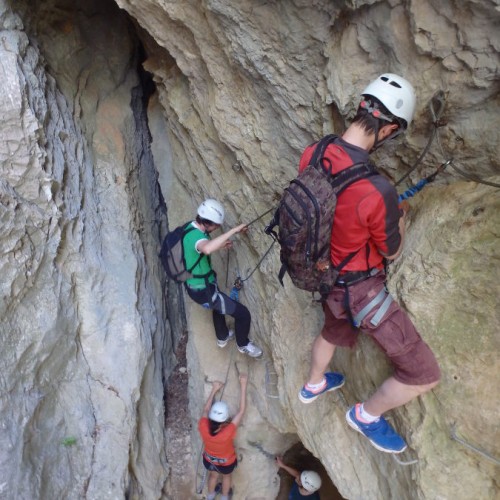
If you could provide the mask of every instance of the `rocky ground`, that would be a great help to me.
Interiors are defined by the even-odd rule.
[[[191,429],[191,420],[189,416],[188,399],[188,375],[186,367],[186,352],[187,334],[184,333],[175,352],[178,362],[167,382],[165,397],[166,416],[165,421],[168,446],[166,451],[168,463],[171,468],[168,489],[169,493],[168,498],[183,499],[195,498],[194,493],[194,483],[195,473],[192,461],[192,455],[190,435]]]

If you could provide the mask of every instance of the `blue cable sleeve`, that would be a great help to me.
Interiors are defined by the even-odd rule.
[[[418,192],[423,189],[423,188],[429,181],[426,179],[422,179],[415,185],[407,190],[403,193],[399,195],[398,202],[400,202],[404,200],[412,197]]]
[[[239,301],[239,290],[235,287],[233,287],[230,293],[230,297],[232,300]]]

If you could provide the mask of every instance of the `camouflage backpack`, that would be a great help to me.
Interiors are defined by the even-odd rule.
[[[377,173],[373,165],[369,163],[355,164],[332,176],[330,161],[324,156],[327,146],[335,140],[337,136],[329,134],[317,143],[309,165],[286,188],[271,222],[265,232],[276,238],[280,245],[280,258],[282,265],[278,276],[282,286],[284,274],[288,273],[295,286],[301,289],[326,295],[331,291],[341,270],[354,256],[357,252],[352,252],[337,266],[332,265],[330,257],[330,244],[337,198],[348,186],[357,181]],[[280,227],[277,234],[273,229],[277,224]],[[324,166],[330,162],[329,168]]]

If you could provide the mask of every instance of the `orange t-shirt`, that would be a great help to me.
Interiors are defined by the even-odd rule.
[[[236,455],[233,440],[236,435],[236,426],[231,423],[229,424],[215,435],[214,436],[210,435],[209,428],[209,419],[203,416],[198,423],[198,429],[204,443],[205,455],[208,461],[224,466],[231,465],[236,459]],[[209,459],[212,457],[218,459],[217,461]]]

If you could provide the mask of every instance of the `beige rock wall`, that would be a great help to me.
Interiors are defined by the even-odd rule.
[[[495,2],[409,1],[366,2],[218,0],[116,0],[122,11],[109,1],[0,2],[1,109],[0,140],[0,291],[0,498],[173,498],[169,490],[161,492],[170,470],[165,456],[163,385],[174,363],[173,348],[182,329],[182,303],[165,284],[156,256],[166,221],[155,179],[157,175],[166,201],[170,226],[185,221],[205,196],[218,197],[227,208],[227,226],[253,219],[274,205],[281,190],[294,175],[302,148],[325,133],[341,132],[356,107],[361,88],[381,71],[400,72],[414,82],[419,98],[415,122],[406,137],[377,153],[377,163],[394,179],[400,178],[420,156],[434,128],[430,100],[440,90],[447,98],[438,133],[424,160],[410,178],[415,182],[451,156],[455,165],[413,200],[405,253],[392,267],[389,285],[436,353],[443,370],[443,383],[432,393],[390,415],[411,446],[403,458],[419,462],[405,467],[373,449],[345,425],[345,407],[368,396],[391,370],[380,353],[364,338],[355,351],[338,350],[332,366],[346,374],[347,383],[341,394],[327,396],[306,408],[296,397],[308,371],[310,346],[322,323],[322,312],[307,294],[277,282],[278,254],[276,247],[246,283],[240,298],[253,313],[252,337],[265,349],[265,360],[249,362],[249,409],[237,440],[241,463],[234,475],[236,499],[275,498],[279,481],[269,455],[282,452],[299,439],[320,460],[343,497],[354,499],[486,499],[498,497],[498,461],[500,455],[496,403],[498,399],[499,189],[465,179],[457,170],[499,184],[498,153],[498,7]],[[186,466],[186,478],[194,475],[200,447],[195,425],[209,388],[206,379],[229,377],[225,397],[235,410],[238,396],[234,363],[241,354],[217,350],[208,312],[189,304],[188,362],[192,421],[192,466]],[[230,286],[238,271],[246,278],[271,243],[262,231],[266,217],[235,242],[235,252],[215,259],[220,283]],[[148,85],[139,69],[141,40],[145,55],[144,68],[152,74],[157,89],[146,105]],[[452,429],[479,453],[450,438]]]
[[[175,190],[169,184],[171,221],[182,222],[205,196],[217,196],[228,208],[228,225],[251,219],[275,204],[277,194],[295,172],[301,148],[325,132],[340,131],[354,111],[361,88],[381,71],[400,72],[414,82],[419,98],[414,125],[406,138],[378,153],[378,164],[397,180],[417,160],[434,129],[430,99],[440,90],[447,100],[438,133],[422,165],[410,178],[417,180],[451,157],[461,171],[498,182],[498,101],[498,40],[494,23],[499,18],[493,3],[417,2],[237,2],[169,3],[118,1],[149,35],[145,37],[149,57],[144,66],[153,73],[169,124],[169,138],[173,153],[171,168]],[[265,348],[265,361],[252,364],[251,398],[260,415],[249,416],[248,428],[242,430],[239,446],[248,453],[247,443],[261,418],[278,432],[296,434],[324,465],[345,498],[490,498],[497,490],[494,464],[449,438],[452,423],[468,441],[498,458],[494,412],[486,393],[497,392],[498,370],[492,355],[498,342],[497,284],[498,190],[465,180],[451,167],[434,186],[415,201],[405,254],[393,267],[389,286],[406,307],[443,365],[443,382],[435,392],[393,413],[394,422],[412,446],[404,459],[419,459],[417,464],[405,467],[362,442],[344,423],[345,405],[367,397],[389,372],[389,367],[371,344],[365,340],[355,352],[338,352],[333,364],[346,373],[348,382],[341,396],[330,396],[310,407],[301,406],[296,395],[307,374],[310,344],[319,330],[322,315],[317,305],[289,284],[282,290],[273,276],[278,268],[276,251],[247,283],[242,298],[254,314],[253,334]],[[257,222],[248,238],[241,238],[229,264],[230,278],[225,280],[226,260],[218,261],[222,280],[231,284],[237,267],[244,277],[270,244]],[[200,324],[196,307],[191,309],[190,367],[192,376],[213,375],[213,349],[196,339],[201,334],[207,343],[214,340],[206,319]],[[236,474],[236,487],[242,498],[273,498],[272,487],[267,494],[246,490],[247,470]],[[279,401],[265,396],[266,361],[278,374]],[[208,388],[193,382],[194,420]],[[259,435],[272,453],[281,451],[267,430]],[[266,485],[272,483],[255,470],[255,475]],[[274,467],[268,462],[268,474],[274,476]],[[230,168],[238,160],[241,170]],[[475,210],[479,199],[484,209]],[[225,364],[216,362],[218,372]]]

